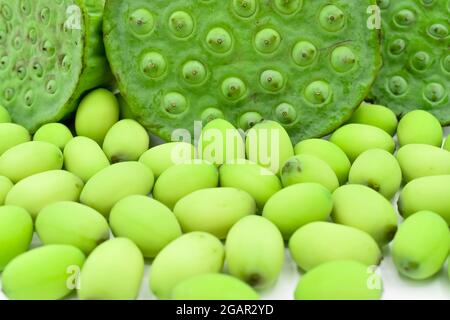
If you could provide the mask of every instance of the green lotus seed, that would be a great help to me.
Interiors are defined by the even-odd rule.
[[[429,101],[433,103],[437,103],[444,99],[444,98],[447,94],[446,89],[439,83],[429,83],[424,89],[424,97]]]
[[[393,111],[383,106],[370,104],[366,103],[362,103],[360,107],[355,111],[349,121],[349,123],[365,124],[377,127],[385,131],[392,136],[394,135],[397,129],[398,123],[397,117]]]
[[[151,78],[158,78],[162,76],[166,72],[167,68],[167,64],[166,60],[160,53],[154,52],[145,53],[141,59],[140,66],[141,72],[145,75]]]
[[[0,206],[3,206],[7,195],[14,185],[7,177],[1,176],[0,177]]]
[[[332,93],[331,94],[331,89],[328,83],[324,81],[314,81],[307,86],[304,93],[305,97],[310,103],[317,104],[322,104],[326,102],[328,100]]]
[[[415,23],[416,19],[415,13],[408,9],[403,9],[396,13],[394,17],[394,22],[399,26],[406,27],[410,26]]]
[[[275,9],[279,11],[280,13],[288,15],[293,14],[302,8],[303,4],[303,0],[274,0],[274,5]]]
[[[319,17],[319,22],[322,27],[326,30],[331,32],[335,32],[341,30],[345,26],[346,22],[345,14],[340,8],[334,5],[326,5],[321,11]]]
[[[9,123],[11,122],[11,118],[8,112],[4,107],[0,105],[0,123]]]
[[[431,114],[426,111],[420,110],[416,110],[406,114],[400,121],[397,132],[400,145],[401,146],[408,144],[429,144],[441,148],[443,136],[442,128],[438,120]]]
[[[431,63],[431,59],[428,53],[427,53],[423,51],[419,51],[412,56],[411,60],[411,64],[413,68],[417,70],[422,71],[428,68]]]
[[[292,57],[295,63],[300,66],[303,67],[311,65],[315,60],[317,56],[317,49],[311,42],[307,41],[301,41],[297,43],[296,44],[292,51]]]
[[[448,28],[444,25],[437,23],[439,24],[434,24],[429,27],[428,30],[428,34],[432,37],[436,39],[442,39],[446,38],[449,34],[449,32]]]
[[[145,35],[149,33],[153,30],[155,24],[153,14],[146,9],[141,9],[143,8],[135,10],[131,13],[130,14],[128,20],[129,18],[130,27],[133,32],[138,35]]]
[[[277,120],[281,123],[284,124],[290,124],[294,123],[297,119],[297,112],[293,105],[292,105],[288,103],[280,103],[275,110]]]
[[[195,85],[203,83],[206,80],[207,76],[207,71],[205,67],[201,62],[193,60],[194,61],[189,61],[185,63],[182,70],[183,78],[187,83]]]
[[[182,11],[176,11],[170,16],[169,21],[169,30],[177,37],[181,38],[185,38],[192,34],[194,27],[194,23],[193,19],[189,13]]]
[[[236,14],[240,16],[240,17],[247,18],[255,14],[257,9],[257,1],[255,0],[233,0],[233,8]]]
[[[406,48],[406,43],[404,39],[396,39],[390,44],[389,49],[389,51],[391,54],[398,55],[404,52]]]
[[[260,52],[260,53],[267,54],[275,52],[279,47],[281,43],[281,37],[279,33],[275,30],[270,28],[265,28],[258,32],[255,37],[254,41],[256,50]]]
[[[239,122],[239,126],[242,130],[247,131],[252,128],[257,124],[263,121],[264,120],[261,114],[257,112],[247,112],[241,116]]]
[[[450,55],[446,56],[442,61],[442,66],[445,71],[450,73]]]
[[[349,47],[345,46],[341,46],[335,49],[334,49],[331,55],[331,63],[334,69],[339,72],[346,72],[350,70],[354,67],[357,62],[357,59],[354,53]]]
[[[221,91],[224,97],[232,101],[234,101],[238,100],[242,98],[246,95],[247,91],[247,87],[245,83],[240,79],[235,77],[230,77],[232,78],[228,78],[223,81],[221,87]]]
[[[404,94],[408,89],[408,84],[406,80],[402,77],[400,76],[394,76],[388,80],[388,87],[391,93],[397,96],[400,96]]]
[[[262,71],[260,78],[260,83],[262,87],[266,90],[274,92],[281,90],[284,85],[284,80],[283,76],[280,72],[273,70],[267,70],[263,72]]]
[[[217,53],[225,53],[231,50],[233,45],[233,40],[231,34],[227,30],[217,27],[210,30],[206,37],[206,43],[209,48],[213,51]]]
[[[73,139],[73,136],[70,130],[64,125],[60,123],[51,123],[43,126],[37,130],[33,137],[33,141],[41,141],[50,143],[56,146],[62,150],[64,150],[64,148],[69,141]]]
[[[216,119],[223,119],[224,117],[224,113],[220,110],[216,108],[208,108],[204,110],[201,115],[201,119],[204,126],[205,125],[212,121]]]
[[[165,95],[163,101],[163,109],[168,113],[173,115],[177,115],[182,113],[186,111],[188,108],[188,103],[185,97],[181,94],[177,92],[170,92]]]

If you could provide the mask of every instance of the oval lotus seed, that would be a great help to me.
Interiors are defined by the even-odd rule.
[[[192,33],[194,29],[194,22],[192,17],[187,12],[181,11],[176,11],[170,16],[169,21],[169,28],[176,37],[183,38],[187,37],[192,34]]]
[[[43,74],[43,68],[41,64],[37,62],[35,62],[32,67],[32,70],[36,77],[41,78]]]
[[[289,15],[294,13],[298,10],[300,10],[303,4],[303,0],[275,0],[274,3],[275,8],[281,13],[284,14]]]
[[[264,120],[262,116],[257,112],[247,112],[240,117],[239,122],[239,126],[242,130],[246,131],[250,129],[257,124],[263,121]]]
[[[179,114],[183,113],[187,108],[187,101],[185,97],[181,94],[176,92],[173,92],[166,94],[163,100],[163,104],[164,110],[170,114],[176,115]]]
[[[256,0],[233,0],[233,8],[236,14],[244,18],[247,18],[255,14],[257,9],[257,4]]]
[[[207,77],[207,71],[205,67],[202,63],[198,61],[193,60],[185,63],[182,70],[183,78],[185,81],[191,84],[199,84],[203,82]]]
[[[444,70],[450,73],[450,55],[447,56],[443,59],[442,64]]]
[[[394,17],[394,21],[397,25],[402,26],[409,26],[416,22],[416,17],[414,13],[411,10],[407,9],[402,9],[404,10],[400,10]]]
[[[284,80],[283,76],[280,72],[273,70],[266,70],[261,74],[260,79],[260,83],[263,88],[269,91],[275,92],[280,90],[283,86],[284,84]]]
[[[388,80],[388,86],[390,91],[395,95],[399,96],[403,94],[407,91],[408,87],[408,83],[407,82],[403,77],[399,76],[395,76]]]
[[[356,57],[352,50],[348,47],[344,46],[342,46],[333,50],[332,54],[331,55],[331,63],[334,69],[339,72],[346,72],[352,69],[356,63]]]
[[[45,24],[49,24],[48,23],[50,19],[50,9],[46,7],[42,9],[40,13],[40,17],[41,21]]]
[[[332,32],[339,31],[344,27],[345,23],[345,16],[343,11],[338,7],[334,5],[327,5],[321,10],[319,17],[319,22],[322,27],[326,30]]]
[[[260,31],[256,34],[254,42],[255,42],[255,46],[256,50],[262,53],[272,53],[277,50],[280,45],[281,41],[281,37],[279,33],[275,30],[270,28],[267,28]]]
[[[231,100],[237,100],[241,98],[245,95],[247,89],[245,83],[240,79],[235,77],[231,77],[224,80],[221,87],[222,94],[228,99]]]
[[[49,57],[53,56],[55,53],[55,47],[51,41],[49,40],[45,40],[42,45],[42,51]]]
[[[446,93],[445,89],[441,84],[437,83],[430,83],[425,87],[424,91],[424,95],[427,100],[433,103],[440,102],[444,97]]]
[[[61,62],[61,66],[63,70],[67,72],[68,71],[70,70],[71,66],[71,60],[69,56],[65,55],[62,59]]]
[[[447,27],[444,25],[438,23],[436,24],[431,25],[428,30],[429,35],[437,39],[441,39],[445,38],[449,35],[449,31]]]
[[[154,19],[152,13],[150,12],[146,9],[137,9],[129,15],[129,20],[130,26],[133,32],[139,35],[143,35],[147,34],[153,30],[154,26]]]
[[[401,39],[395,39],[391,44],[389,47],[389,50],[391,54],[398,55],[405,51],[406,45],[406,44],[405,40]]]
[[[34,95],[32,90],[28,90],[25,95],[24,99],[27,106],[31,106],[33,103],[34,99]]]
[[[304,67],[312,64],[316,58],[317,54],[317,49],[311,42],[307,41],[299,41],[294,47],[292,51],[292,57],[295,63],[300,66]]]
[[[220,119],[224,118],[224,113],[220,110],[216,108],[209,108],[205,110],[204,110],[201,116],[202,123],[205,125],[206,124],[216,119]]]
[[[222,28],[218,27],[211,29],[207,35],[206,39],[206,43],[210,49],[218,53],[225,53],[229,51],[232,47],[232,38],[229,32]]]
[[[326,102],[330,96],[331,94],[331,89],[328,83],[324,81],[314,81],[307,86],[305,90],[305,96],[308,101],[314,104],[321,104]]]
[[[167,64],[165,58],[160,54],[156,52],[147,52],[142,58],[140,67],[142,72],[147,76],[151,78],[157,78],[163,75],[165,72],[167,68]]]
[[[295,109],[291,104],[287,103],[281,103],[276,109],[275,111],[277,120],[281,123],[284,124],[290,124],[294,122],[297,118],[297,113]]]
[[[424,70],[430,65],[431,61],[431,59],[428,53],[421,51],[419,51],[412,56],[411,60],[411,64],[413,68],[420,71]]]
[[[57,88],[57,84],[55,80],[52,79],[48,81],[46,85],[46,91],[50,94],[54,94],[56,92]]]
[[[21,65],[17,65],[19,66],[16,66],[16,72],[19,79],[22,80],[25,78],[26,74],[26,70],[25,66]]]

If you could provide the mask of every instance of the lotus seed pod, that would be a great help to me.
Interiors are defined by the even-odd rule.
[[[0,123],[9,123],[11,122],[11,118],[8,112],[4,107],[0,105]]]
[[[286,161],[294,155],[292,143],[288,134],[284,128],[278,123],[274,121],[264,121],[257,124],[248,131],[246,142],[246,153],[249,160],[258,164],[270,170],[275,173],[279,172]]]
[[[328,219],[332,210],[333,205],[330,191],[321,185],[314,183],[303,183],[294,185],[283,189],[272,196],[267,202],[263,210],[263,216],[275,224],[281,232],[285,240],[288,240],[297,229],[311,222],[318,221],[324,221]]]
[[[113,94],[109,91],[104,89],[97,89],[86,95],[80,103],[76,114],[75,125],[77,135],[88,137],[95,141],[102,147],[104,139],[110,129],[119,119],[119,108],[117,100]]]
[[[147,166],[151,169],[154,174],[156,179],[166,170],[171,167],[177,164],[180,164],[191,161],[195,158],[195,149],[193,145],[189,143],[179,142],[174,142],[170,143],[167,143],[154,147],[147,151],[140,157],[139,161]]]
[[[287,160],[281,170],[281,180],[284,187],[300,183],[318,183],[322,185],[332,192],[339,187],[339,182],[336,175],[329,165],[326,162],[315,156],[309,155],[298,155]]]
[[[390,153],[381,149],[374,149],[363,152],[354,162],[349,173],[349,184],[359,184],[364,185],[378,192],[387,199],[391,199],[397,192],[400,188],[402,180],[402,171],[396,158]]]
[[[85,256],[78,248],[67,245],[47,245],[26,252],[18,256],[7,265],[2,275],[2,287],[3,291],[8,298],[14,300],[55,300],[64,298],[76,288],[78,281],[79,273],[85,261]]]
[[[16,146],[3,153],[0,157],[0,175],[7,176],[14,184],[25,178],[42,172],[61,169],[63,165],[63,155],[60,149],[51,143],[39,141],[31,141]]]
[[[435,212],[445,219],[448,225],[450,226],[450,197],[448,196],[450,191],[450,175],[443,175],[441,176],[434,176],[418,178],[408,183],[401,192],[398,203],[399,212],[403,217],[407,218],[416,212],[426,210]]]
[[[75,202],[63,201],[48,205],[40,211],[36,219],[35,227],[38,235],[43,244],[47,245],[52,244],[63,244],[75,246],[88,255],[101,243],[109,239],[109,227],[105,218],[95,210]]]
[[[450,151],[450,135],[446,140],[443,147],[445,150]]]
[[[51,123],[43,126],[37,130],[33,137],[33,141],[42,141],[47,142],[53,144],[62,150],[64,150],[64,148],[69,141],[73,139],[73,136],[69,128],[64,125],[60,123]]]
[[[336,175],[341,185],[346,183],[348,179],[348,175],[351,165],[351,164],[346,154],[338,147],[334,144],[326,140],[318,139],[310,139],[299,142],[295,147],[295,155],[311,155],[316,157],[324,161],[329,165]]]
[[[2,206],[0,209],[0,271],[2,271],[9,262],[17,256],[27,251],[31,242],[33,233],[33,222],[30,215],[23,208],[12,206]]]
[[[162,250],[153,261],[149,276],[149,285],[152,292],[160,299],[170,299],[173,290],[177,285],[185,280],[198,275],[212,273],[217,273],[222,270],[224,261],[224,248],[221,242],[216,238],[208,233],[200,232],[194,232],[185,234],[173,241]]]
[[[397,158],[403,173],[404,181],[409,182],[414,179],[422,177],[440,175],[450,175],[450,153],[446,150],[433,146],[425,144],[408,144],[398,149]]]
[[[139,248],[145,258],[153,258],[167,245],[182,234],[180,225],[172,211],[162,204],[157,201],[146,196],[138,195],[133,195],[119,201],[113,208],[110,215],[109,220],[113,232],[116,237],[124,237],[133,241]]]
[[[307,271],[329,261],[342,260],[351,260],[358,261],[366,265],[376,265],[380,262],[382,255],[378,245],[370,235],[358,229],[328,222],[313,222],[302,227],[295,232],[289,241],[289,247],[292,257],[300,268]]]
[[[398,120],[394,112],[388,108],[383,106],[366,103],[362,103],[362,104],[353,114],[349,121],[349,123],[363,124],[370,125],[377,127],[385,131],[392,136],[394,135],[397,129],[398,124]]]
[[[245,146],[244,141],[239,131],[230,123],[222,119],[216,119],[208,123],[204,128],[203,128],[198,147],[198,154],[203,159],[219,166],[225,163],[234,161],[238,159],[245,159]]]
[[[255,200],[258,207],[261,211],[265,204],[272,196],[282,188],[279,178],[271,171],[262,167],[255,163],[245,160],[234,163],[228,163],[221,166],[219,170],[220,182],[220,187],[227,187],[236,188],[248,192]]]
[[[389,201],[371,188],[361,185],[343,185],[333,193],[333,201],[334,205],[332,214],[332,218],[334,222],[356,228],[366,232],[373,237],[380,247],[388,244],[393,238],[397,230],[397,214]]]
[[[372,126],[361,124],[348,124],[335,131],[335,133],[331,136],[330,141],[335,144],[343,150],[352,163],[361,154],[366,151],[372,149],[383,149],[393,154],[395,147],[395,143],[392,137],[383,130]]]
[[[231,276],[215,273],[208,274],[204,274],[192,277],[185,280],[176,285],[172,291],[171,298],[173,300],[259,300],[260,298],[257,292],[247,284]]]
[[[153,192],[153,197],[167,206],[171,209],[173,209],[176,203],[185,196],[197,190],[217,187],[219,178],[218,170],[215,165],[206,162],[193,160],[195,161],[173,166],[169,168],[160,175],[155,184]]]
[[[177,202],[174,208],[174,212],[182,228],[183,232],[202,231],[210,233],[220,239],[225,239],[231,227],[242,218],[256,213],[256,204],[251,195],[244,191],[233,188],[211,188],[207,189],[198,190],[184,197]]]
[[[138,247],[131,241],[125,238],[116,238],[105,242],[96,248],[87,259],[81,271],[78,293],[79,298],[83,300],[90,300],[94,299],[101,300],[133,300],[137,298],[144,272],[144,259]]]
[[[0,123],[0,156],[6,151],[15,146],[30,141],[31,139],[30,135],[27,130],[23,127],[19,125],[11,123]]]
[[[148,150],[150,137],[147,132],[139,123],[134,120],[129,119],[125,119],[114,124],[108,132],[104,140],[103,146],[103,150],[112,164],[113,163],[128,161],[137,161],[144,152]]]
[[[81,179],[69,172],[61,170],[53,170],[30,176],[22,180],[15,185],[8,194],[5,201],[5,205],[13,205],[25,208],[34,219],[44,207],[53,203],[63,201],[78,201],[82,189],[84,185]]]
[[[91,178],[86,184],[80,196],[80,202],[96,210],[106,217],[108,217],[112,208],[118,201],[131,195],[147,195],[151,192],[154,182],[153,174],[148,167],[138,162],[125,162],[115,164],[100,171]]]
[[[415,110],[407,114],[400,120],[397,133],[400,146],[403,146],[409,144],[429,144],[437,147],[441,147],[443,138],[443,133],[442,128],[438,120],[431,114],[425,111],[419,110]]]
[[[14,185],[7,177],[1,176],[0,177],[0,206],[3,206],[7,195]]]
[[[110,164],[108,159],[98,144],[93,140],[89,138],[81,136],[78,136],[69,141],[64,149],[64,167],[70,172],[81,178],[85,183],[92,177],[100,171],[108,167]]]
[[[250,216],[242,219],[231,228],[226,241],[225,249],[228,272],[235,277],[240,279],[257,289],[265,289],[274,285],[278,279],[284,262],[284,244],[282,236],[280,232],[274,224],[265,218],[260,216]]]
[[[358,261],[346,260],[340,260],[338,261],[333,261],[322,264],[302,276],[295,291],[295,300],[380,300],[382,293],[382,278],[370,269],[372,268]]]

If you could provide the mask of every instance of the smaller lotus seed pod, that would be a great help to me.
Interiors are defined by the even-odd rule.
[[[34,135],[33,140],[36,141],[42,141],[47,142],[53,144],[62,150],[63,150],[66,145],[73,137],[72,133],[69,128],[64,125],[60,123],[51,123],[45,125],[38,129]]]
[[[363,152],[354,162],[349,173],[349,184],[359,184],[367,186],[383,195],[385,198],[390,199],[395,195],[400,188],[402,180],[402,171],[396,158],[390,153],[381,149],[374,149]]]
[[[103,150],[112,164],[113,163],[128,161],[137,161],[142,154],[149,149],[149,135],[145,129],[137,122],[131,119],[124,119],[113,125],[106,135],[103,144]]]
[[[282,236],[276,226],[264,217],[258,216],[249,216],[242,219],[231,228],[227,238],[225,247],[226,259],[229,273],[247,283],[257,289],[267,289],[275,284],[280,274],[284,261],[284,244]]]
[[[258,164],[263,167],[268,169],[277,174],[278,174],[285,162],[294,155],[292,143],[288,134],[284,128],[278,123],[274,121],[269,121],[267,120],[257,124],[248,131],[246,141],[246,153],[249,160]]]
[[[23,127],[19,125],[12,123],[0,123],[0,156],[6,151],[15,146],[30,141],[31,139],[29,132]]]
[[[219,166],[227,162],[231,162],[240,159],[245,159],[245,146],[244,141],[240,133],[232,124],[225,120],[221,119],[216,119],[208,123],[204,128],[203,128],[198,147],[198,154],[203,159]]]
[[[1,176],[0,177],[0,206],[3,206],[7,195],[14,185],[7,177]]]
[[[74,246],[78,248],[88,255],[101,243],[109,239],[109,227],[105,218],[95,210],[81,204],[75,202],[63,201],[48,205],[40,211],[36,219],[36,230],[40,239],[45,245],[52,244],[65,244]]]
[[[52,170],[58,170],[62,168],[63,164],[63,155],[60,149],[51,143],[39,141],[31,141],[15,146],[8,150],[0,156],[0,175],[6,176],[14,183],[33,175],[39,173]]]
[[[85,204],[101,213],[106,217],[108,217],[112,208],[117,202],[126,197],[132,195],[147,195],[151,192],[154,182],[154,176],[150,169],[144,165],[138,162],[121,162],[108,167],[100,171],[87,182],[80,196],[81,203]]]
[[[30,216],[26,210],[19,207],[11,206],[2,206],[0,209],[0,271],[2,271],[9,262],[17,256],[27,251],[31,242],[33,233],[33,222]]]
[[[353,114],[348,123],[364,124],[374,126],[379,128],[385,131],[392,136],[394,135],[397,129],[398,124],[398,120],[394,112],[388,108],[379,105],[375,105],[367,103],[363,103]]]
[[[207,232],[215,236],[220,239],[225,239],[231,227],[242,218],[256,213],[256,204],[251,195],[244,191],[233,188],[211,188],[207,189],[198,190],[184,197],[177,202],[174,208],[174,212],[184,232],[201,231]]]
[[[78,248],[67,245],[47,245],[29,251],[18,256],[9,263],[2,274],[2,287],[3,291],[8,298],[14,300],[55,300],[64,298],[76,288],[78,282],[79,272],[85,261],[85,256]]]
[[[284,187],[286,187],[294,184],[311,182],[318,183],[322,185],[332,192],[339,187],[339,182],[337,177],[333,170],[326,162],[315,156],[311,155],[298,155],[287,160],[281,170],[281,180]]]
[[[200,232],[191,232],[184,235],[173,241],[162,250],[153,261],[149,277],[149,285],[152,292],[160,299],[170,299],[172,291],[178,284],[187,279],[198,275],[210,273],[217,273],[222,270],[224,261],[224,248],[221,242],[216,238],[208,233]]]
[[[77,111],[75,121],[76,134],[80,136],[85,136],[94,140],[101,146],[106,135],[109,130],[119,119],[119,107],[117,99],[110,91],[103,89],[98,89],[91,92],[82,99]]]
[[[431,114],[422,110],[415,110],[408,113],[400,120],[397,132],[400,145],[401,146],[408,144],[428,144],[441,147],[443,136],[442,128],[439,121]]]
[[[289,247],[292,257],[300,268],[307,271],[329,261],[340,260],[353,260],[358,261],[367,265],[375,265],[379,263],[382,257],[381,252],[377,244],[370,235],[358,229],[328,222],[313,222],[302,227],[293,234],[289,241]]]
[[[283,189],[272,196],[267,202],[263,210],[263,216],[273,222],[280,230],[285,240],[289,240],[292,234],[299,228],[311,222],[318,221],[324,221],[328,219],[332,210],[333,205],[330,191],[321,185],[314,183],[303,183],[294,185]]]
[[[200,189],[213,188],[218,186],[219,178],[218,170],[216,166],[206,162],[193,160],[195,161],[187,163],[176,165],[169,168],[162,173],[157,180],[153,192],[153,197],[167,206],[171,209],[173,209],[175,205],[180,199],[189,194]]]
[[[27,177],[16,184],[7,195],[5,202],[6,205],[13,205],[25,208],[34,219],[44,207],[53,203],[63,201],[78,201],[82,189],[84,185],[81,179],[69,172],[62,170],[52,170]]]
[[[11,122],[11,118],[8,111],[4,107],[0,105],[0,123],[9,123]]]
[[[380,300],[382,293],[382,280],[380,276],[371,270],[371,267],[356,261],[348,260],[341,260],[337,261],[333,261],[322,264],[302,276],[295,291],[295,300]]]
[[[397,223],[398,221],[396,213],[390,202],[380,194],[368,187],[354,184],[342,186],[333,193],[333,199],[334,205],[332,214],[332,218],[334,222],[356,228],[366,232],[372,236],[381,248],[390,242],[394,236],[397,229]]]
[[[444,144],[443,148],[448,151],[450,151],[450,136],[448,136]]]
[[[407,277],[418,280],[429,278],[441,270],[448,256],[449,251],[450,235],[446,221],[436,213],[429,211],[420,211],[407,218],[400,227],[393,241],[392,252],[393,260],[399,272]]]
[[[171,294],[171,299],[174,300],[259,300],[260,298],[259,294],[247,284],[231,276],[215,273],[211,273],[209,274],[203,274],[186,279],[175,286]]]
[[[82,269],[79,281],[78,296],[83,300],[90,300],[94,299],[101,300],[133,300],[137,298],[144,272],[144,259],[138,247],[131,241],[125,238],[116,238],[107,241],[97,247],[87,259]]]
[[[395,147],[395,143],[392,137],[382,129],[373,126],[362,124],[347,124],[339,129],[331,136],[330,141],[340,147],[347,155],[352,163],[359,155],[368,150],[373,149],[383,149],[393,154]]]
[[[262,167],[255,163],[245,160],[243,161],[239,161],[235,163],[227,163],[221,166],[219,171],[220,181],[220,186],[225,187],[230,187],[239,189],[248,192],[255,200],[258,208],[261,210],[272,195],[279,191],[282,187],[279,178],[271,171]]]
[[[78,136],[69,141],[64,149],[64,165],[66,170],[81,178],[85,183],[96,174],[110,165],[109,161],[100,146],[93,140],[89,138],[81,136]]]
[[[146,196],[138,195],[133,195],[119,201],[112,209],[109,219],[112,231],[116,237],[124,237],[133,241],[139,248],[145,258],[153,258],[168,244],[175,239],[181,236],[181,227],[172,211],[159,202]]]
[[[427,176],[446,175],[450,175],[450,153],[446,150],[430,145],[424,144],[407,144],[399,149],[397,155],[397,159],[402,171],[405,182],[409,182],[414,179]]]

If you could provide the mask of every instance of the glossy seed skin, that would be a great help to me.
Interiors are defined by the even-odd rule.
[[[365,124],[377,127],[383,130],[392,136],[396,133],[397,128],[398,124],[398,120],[396,115],[393,111],[388,108],[384,106],[371,104],[367,103],[362,103],[360,107],[355,111],[349,121],[349,123]]]
[[[431,114],[422,110],[416,110],[408,113],[400,120],[397,133],[400,146],[404,146],[408,144],[429,144],[437,147],[441,147],[443,137],[442,128],[438,120]]]

